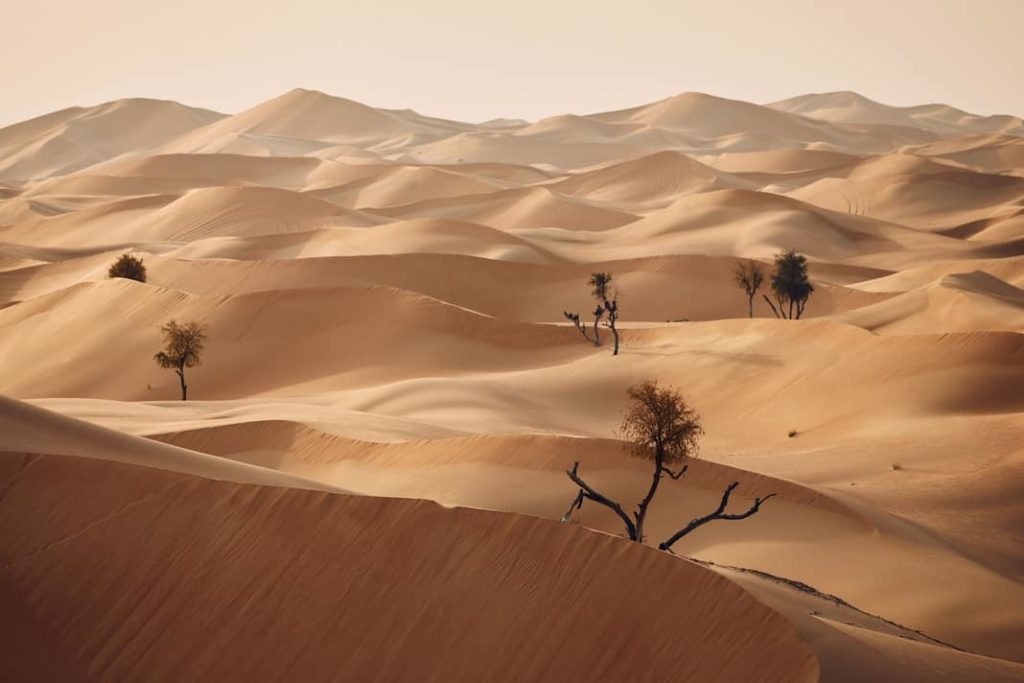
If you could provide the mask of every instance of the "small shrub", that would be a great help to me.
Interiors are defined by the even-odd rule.
[[[893,463],[891,466],[892,470],[897,471],[904,469],[900,463]]]
[[[795,437],[798,433],[798,431],[794,429],[791,429],[788,433],[788,437],[791,438]]]
[[[109,269],[108,274],[109,278],[122,278],[134,280],[140,282],[146,282],[146,269],[142,260],[134,255],[127,253],[123,253],[119,258]]]

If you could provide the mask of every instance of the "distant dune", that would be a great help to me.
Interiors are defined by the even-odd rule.
[[[59,111],[0,130],[0,665],[3,680],[301,680],[1024,681],[1024,122],[1014,116],[980,116],[939,104],[893,107],[850,92],[812,94],[761,105],[690,92],[618,111],[467,123],[297,89],[236,114],[222,114],[166,101],[131,99]],[[666,552],[626,542],[617,517],[588,502],[570,524],[557,524],[576,492],[563,471],[577,460],[591,481],[617,499],[632,502],[650,481],[649,467],[626,454],[617,436],[627,388],[645,378],[680,388],[701,416],[706,434],[685,478],[664,481],[648,522],[649,545],[714,508],[734,481],[733,510],[775,493],[749,520],[707,524]],[[775,256],[787,248],[807,256],[813,291],[802,320],[777,320],[759,291],[750,303],[734,281],[738,264],[759,264],[770,278]],[[176,374],[153,363],[163,324],[172,319],[206,324],[208,341],[183,403]],[[593,272],[609,272],[620,307],[621,354],[583,339],[563,314],[595,309],[587,280]],[[108,278],[108,268],[125,251],[145,261],[146,282]]]

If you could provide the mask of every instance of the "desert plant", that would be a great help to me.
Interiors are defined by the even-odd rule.
[[[751,261],[742,261],[737,263],[733,270],[733,276],[735,284],[746,292],[748,300],[748,317],[753,318],[753,300],[763,284],[764,280],[764,272],[763,267],[759,263]]]
[[[619,349],[619,334],[617,328],[618,310],[617,295],[610,287],[612,279],[612,274],[600,272],[592,274],[588,281],[592,295],[597,301],[597,305],[593,313],[594,318],[593,329],[594,336],[592,340],[586,330],[586,324],[581,322],[579,314],[575,312],[563,311],[564,317],[572,321],[579,332],[596,346],[600,346],[599,328],[603,319],[607,314],[607,319],[603,323],[612,331],[614,342],[613,355],[618,355]]]
[[[598,303],[593,313],[594,319],[594,325],[595,345],[600,345],[599,338],[599,324],[606,310],[605,302],[607,301],[608,290],[612,277],[610,273],[592,273],[588,283],[591,287],[591,293]]]
[[[200,365],[200,355],[204,348],[206,339],[205,327],[195,322],[189,322],[180,324],[172,320],[160,327],[164,342],[164,349],[154,355],[154,359],[160,367],[174,370],[178,376],[181,390],[181,400],[187,400],[188,387],[185,378],[185,369]]]
[[[124,278],[138,281],[139,282],[146,282],[146,269],[142,259],[135,256],[129,253],[124,253],[118,259],[108,270],[108,278]]]
[[[771,288],[776,300],[776,305],[764,294],[764,298],[777,318],[792,319],[799,319],[802,315],[807,302],[814,289],[808,278],[806,257],[789,248],[775,256],[775,269],[771,278]]]
[[[594,312],[595,318],[595,338],[597,334],[598,324],[602,316],[607,314],[605,325],[612,331],[614,342],[613,355],[618,355],[619,349],[619,335],[616,325],[618,317],[617,293],[611,290],[612,274],[603,272],[592,273],[588,282],[593,296],[598,301],[598,305]]]
[[[677,390],[659,387],[655,381],[644,381],[627,389],[628,402],[620,433],[630,454],[648,461],[652,464],[652,476],[650,485],[632,515],[626,513],[620,504],[597,491],[580,476],[578,461],[566,472],[571,481],[578,486],[578,493],[561,520],[569,521],[574,511],[580,509],[585,500],[590,500],[610,509],[623,521],[628,539],[639,542],[644,541],[644,528],[649,508],[657,493],[663,476],[667,475],[674,480],[680,479],[687,471],[689,458],[695,457],[703,429],[698,415]],[[740,482],[734,482],[725,489],[720,505],[711,513],[693,520],[659,545],[661,550],[668,550],[684,536],[710,521],[744,519],[758,512],[762,504],[775,494],[756,499],[750,508],[740,513],[726,513],[729,498]],[[681,465],[675,471],[670,465]]]

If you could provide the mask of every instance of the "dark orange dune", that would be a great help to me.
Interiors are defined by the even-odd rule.
[[[546,520],[464,509],[449,510],[427,502],[358,497],[226,483],[97,460],[6,453],[0,459],[0,542],[4,571],[4,602],[4,628],[47,634],[30,640],[31,648],[5,638],[3,660],[9,672],[26,671],[72,678],[125,681],[198,680],[622,680],[815,681],[818,662],[788,621],[712,571],[623,540]]]

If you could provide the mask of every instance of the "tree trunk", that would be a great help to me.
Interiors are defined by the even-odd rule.
[[[181,398],[182,402],[187,400],[187,393],[188,387],[185,381],[184,370],[182,369],[178,369],[177,372],[179,379],[182,397]]]
[[[748,296],[748,317],[751,318],[753,317],[753,311],[752,304],[754,297],[755,293],[750,293]]]
[[[594,344],[596,347],[600,347],[599,332],[599,322],[602,316],[596,316],[594,324]]]
[[[616,327],[614,322],[610,323],[610,328],[613,334],[614,340],[614,344],[613,355],[618,355],[619,351],[619,335]]]
[[[656,445],[656,453],[652,481],[649,490],[639,504],[635,517],[636,540],[640,542],[644,541],[643,529],[648,508],[650,504],[653,500],[660,483],[663,467],[663,456],[661,452],[662,448]]]

